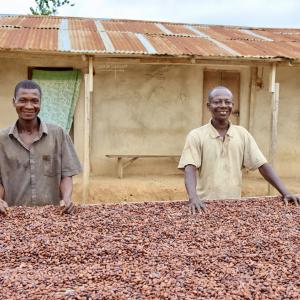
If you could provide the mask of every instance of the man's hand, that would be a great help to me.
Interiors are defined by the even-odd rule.
[[[0,214],[7,215],[8,212],[7,207],[8,209],[8,205],[4,200],[0,199]]]
[[[197,181],[196,174],[197,170],[196,166],[188,164],[189,165],[186,165],[184,170],[185,180],[185,184],[186,188],[189,198],[189,207],[190,213],[194,214],[197,212],[205,212],[205,206],[204,202],[201,201],[197,195],[196,189]]]
[[[197,197],[193,198],[192,197],[189,201],[189,210],[191,214],[194,214],[198,212],[198,213],[202,211],[204,213],[206,212],[206,208],[204,202],[203,202]]]
[[[74,210],[75,206],[73,205],[71,197],[72,197],[72,188],[73,186],[72,181],[72,177],[63,177],[61,181],[60,186],[61,197],[64,204],[64,207],[62,211],[62,214],[71,214]]]
[[[63,207],[62,214],[70,214],[74,212],[75,208],[74,204],[73,204],[71,199],[70,198],[66,198],[62,200],[64,205]]]
[[[298,196],[293,195],[289,194],[284,196],[283,195],[283,200],[285,205],[288,205],[288,202],[291,202],[294,203],[297,207],[300,203],[300,197]]]

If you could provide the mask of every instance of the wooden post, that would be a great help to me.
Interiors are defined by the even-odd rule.
[[[83,203],[86,204],[88,200],[89,189],[89,185],[90,163],[90,158],[89,160],[90,155],[89,150],[90,150],[89,143],[90,143],[89,136],[90,138],[89,132],[90,128],[89,124],[90,120],[89,114],[90,108],[90,103],[89,82],[89,75],[85,73],[84,77],[85,81],[85,99],[84,120],[84,152],[83,173]]]
[[[273,168],[275,168],[275,160],[277,144],[277,137],[278,121],[279,101],[279,83],[275,83],[275,91],[272,95],[272,105],[271,126],[271,137],[269,155],[269,161]],[[271,185],[269,183],[268,187],[268,191],[269,195],[271,195],[272,189]]]
[[[93,62],[92,57],[89,57],[89,73],[84,75],[85,89],[85,98],[84,121],[84,152],[83,175],[83,202],[85,205],[88,201],[89,195],[89,188],[90,166],[90,137],[91,129],[90,131],[91,123],[91,103],[93,88]]]
[[[93,58],[91,57],[89,57],[89,91],[90,93],[93,92]]]
[[[273,135],[274,129],[273,125],[274,113],[273,115],[275,104],[275,93],[276,73],[276,63],[272,63],[271,68],[269,75],[269,92],[272,93],[271,96],[272,101],[271,108],[271,133],[270,137],[269,156],[269,161],[273,168],[274,159],[273,144],[274,133]],[[271,185],[268,182],[268,195],[271,195],[272,189]]]
[[[279,100],[279,83],[276,83],[275,86],[275,93],[272,94],[272,116],[271,123],[272,121],[271,137],[270,156],[270,163],[273,165],[275,162],[274,158],[275,158],[277,142],[277,136],[278,120]]]
[[[253,134],[254,122],[255,102],[256,98],[256,83],[258,68],[256,67],[251,67],[251,74],[250,85],[249,108],[249,131],[252,135]]]
[[[276,63],[272,63],[271,72],[270,70],[269,79],[269,92],[271,93],[275,93],[275,89],[276,73]]]

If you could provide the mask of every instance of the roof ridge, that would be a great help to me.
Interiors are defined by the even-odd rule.
[[[129,19],[107,18],[88,17],[68,16],[53,16],[33,15],[11,14],[0,14],[0,18],[5,17],[21,17],[28,18],[63,19],[69,19],[88,20],[108,22],[136,22],[150,24],[156,24],[158,23],[170,25],[177,25],[181,26],[183,25],[213,27],[229,28],[233,29],[266,30],[296,30],[300,28],[292,27],[291,28],[287,27],[259,27],[253,26],[237,25],[233,25],[227,24],[229,25],[219,24],[207,24],[183,22],[172,22],[168,21],[150,20]]]

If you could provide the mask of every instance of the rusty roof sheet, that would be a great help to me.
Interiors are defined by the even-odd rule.
[[[172,55],[187,55],[212,56],[230,56],[230,53],[223,49],[218,47],[210,41],[206,39],[196,38],[192,38],[181,36],[149,36],[148,38],[152,44],[157,50],[159,54],[165,55],[170,53],[170,51]]]
[[[152,23],[133,21],[118,21],[111,20],[107,21],[101,21],[101,23],[106,31],[113,31],[128,32],[141,33],[146,34],[144,33],[157,34],[161,34],[165,33],[154,23]]]
[[[163,24],[163,26],[169,30],[172,34],[183,35],[188,35],[193,36],[196,34],[185,26],[187,25],[175,24]]]
[[[0,44],[2,49],[8,49],[13,50],[11,49],[22,50],[43,50],[47,49],[49,51],[58,51],[58,38],[56,29],[47,30],[43,29],[19,28],[0,28]]]
[[[226,40],[262,40],[259,36],[255,36],[248,33],[248,34],[244,31],[242,29],[236,28],[228,28],[220,26],[215,26],[211,27],[205,26],[194,26],[195,28],[213,38],[217,40],[223,41]]]
[[[134,33],[113,32],[108,32],[108,35],[116,51],[120,52],[135,53],[147,53],[146,49],[141,42]]]
[[[37,51],[101,55],[105,53],[111,55],[156,55],[206,57],[245,59],[245,58],[262,59],[278,58],[300,60],[300,29],[274,28],[254,28],[234,26],[227,26],[192,24],[183,24],[164,22],[157,22],[130,20],[106,19],[44,16],[0,15],[0,51]]]
[[[59,27],[60,22],[60,18],[56,17],[43,17],[23,16],[5,16],[1,18],[0,19],[0,26],[9,26],[23,27],[36,28],[47,28],[54,29],[54,28],[58,29]]]
[[[73,19],[68,19],[68,22],[69,30],[84,31],[96,31],[97,29],[94,20],[90,19],[79,19],[71,18]]]
[[[105,49],[104,45],[102,40],[97,32],[98,31],[86,30],[71,30],[67,33],[69,34],[70,42],[70,48],[69,50],[73,52],[83,52],[86,50],[87,52],[92,51],[98,51],[103,52]]]
[[[257,29],[252,31],[254,32],[269,38],[276,42],[288,42],[299,41],[300,39],[300,30],[296,31],[278,30],[279,31],[271,30]]]

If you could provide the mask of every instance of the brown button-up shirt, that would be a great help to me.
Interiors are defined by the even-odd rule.
[[[63,177],[73,176],[81,172],[81,166],[76,154],[73,144],[69,136],[61,127],[40,121],[39,135],[30,146],[26,146],[20,139],[16,123],[11,127],[4,129],[0,131],[0,183],[3,185],[5,193],[4,200],[11,206],[19,206],[23,205],[30,206],[44,205],[51,204],[58,205],[61,199],[60,194],[60,182]]]

